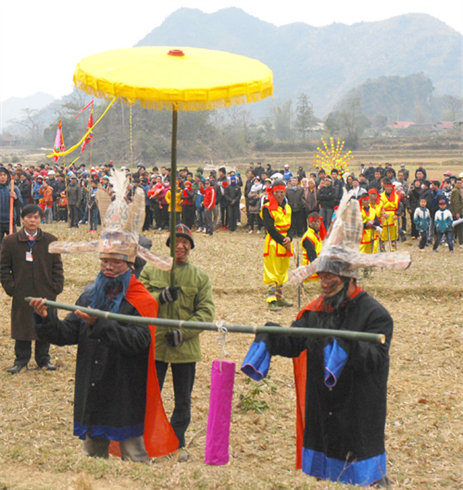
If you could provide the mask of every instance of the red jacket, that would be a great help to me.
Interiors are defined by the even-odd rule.
[[[216,205],[216,192],[213,186],[205,189],[204,201],[203,202],[205,208],[207,209],[211,209],[215,207]]]

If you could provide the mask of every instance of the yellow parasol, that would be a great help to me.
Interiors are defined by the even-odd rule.
[[[175,203],[176,187],[176,163],[177,117],[179,110],[208,110],[259,101],[273,94],[273,73],[267,66],[256,60],[224,52],[186,47],[180,48],[158,47],[141,47],[103,52],[85,58],[78,64],[74,74],[74,83],[80,89],[99,98],[113,99],[118,97],[123,102],[129,104],[138,103],[143,108],[160,110],[166,109],[173,111],[171,170],[171,194]],[[175,260],[175,241],[176,212],[171,212],[171,255]],[[174,283],[174,266],[171,277],[172,286]]]

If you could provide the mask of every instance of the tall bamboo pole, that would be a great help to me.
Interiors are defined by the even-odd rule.
[[[222,326],[211,322],[204,322],[163,319],[124,315],[73,305],[65,304],[48,300],[44,300],[46,306],[71,311],[80,311],[94,317],[109,319],[124,323],[133,323],[147,325],[152,325],[175,328],[186,328],[198,330],[206,330],[219,332],[221,328],[226,328],[228,332],[250,334],[259,334],[264,333],[290,336],[305,337],[320,337],[329,336],[352,340],[384,344],[385,342],[385,335],[343,330],[318,329],[310,328],[288,328],[276,326],[254,326],[224,323]],[[26,296],[25,301],[29,302],[34,298]]]
[[[173,262],[171,272],[170,286],[175,286],[175,263],[176,241],[176,198],[177,158],[177,135],[178,115],[178,111],[176,107],[173,108],[172,129],[171,160],[171,208],[170,231],[170,251]]]

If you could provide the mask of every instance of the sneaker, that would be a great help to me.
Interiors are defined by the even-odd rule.
[[[203,230],[203,228],[202,227],[198,227],[197,232],[202,232]]]
[[[253,234],[253,230],[249,230],[248,234],[249,232],[249,234]]]
[[[454,253],[454,250],[449,250],[450,253]]]
[[[437,249],[433,249],[432,252],[438,253],[438,250]]]
[[[259,230],[258,229],[256,233],[259,234],[262,232]]]
[[[90,233],[94,230],[87,230],[86,233]]]
[[[277,305],[277,301],[273,301],[268,303],[268,310],[270,311],[277,312],[282,310],[282,308],[281,307]]]
[[[207,233],[207,229],[205,227],[202,231],[203,233]]]
[[[290,302],[283,298],[277,300],[277,305],[283,307],[290,307],[294,306],[294,304]]]
[[[226,231],[227,229],[227,227],[226,226],[222,226],[221,229],[222,231]]]

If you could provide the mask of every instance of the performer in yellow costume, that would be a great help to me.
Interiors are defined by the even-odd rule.
[[[381,233],[380,222],[374,207],[370,205],[370,196],[364,189],[359,197],[361,214],[363,223],[363,232],[360,244],[360,253],[372,254],[377,252],[379,235]]]
[[[379,221],[380,225],[379,229],[376,229],[374,233],[374,242],[373,253],[377,253],[382,231],[381,225],[383,221],[384,215],[383,206],[379,196],[379,194],[376,188],[372,188],[368,191],[370,198],[370,205],[375,211],[375,213]]]
[[[260,215],[263,221],[267,234],[265,238],[264,251],[264,283],[268,286],[267,299],[269,310],[274,311],[280,311],[282,306],[292,306],[294,305],[283,298],[283,285],[288,279],[288,273],[290,262],[290,258],[293,254],[291,239],[287,234],[291,224],[291,220],[292,210],[286,200],[286,186],[283,180],[276,180],[271,187],[267,188],[268,200],[262,207]]]
[[[316,211],[310,214],[308,221],[308,228],[301,240],[301,246],[303,255],[302,266],[312,263],[319,255],[322,249],[322,239],[319,233],[321,222],[321,217]],[[319,276],[315,273],[303,282],[319,280]]]
[[[385,191],[379,196],[386,216],[383,225],[383,231],[381,237],[382,243],[390,241],[391,251],[395,251],[398,237],[398,230],[397,221],[399,217],[397,214],[399,206],[399,196],[395,193],[393,184],[387,179],[384,184]]]

